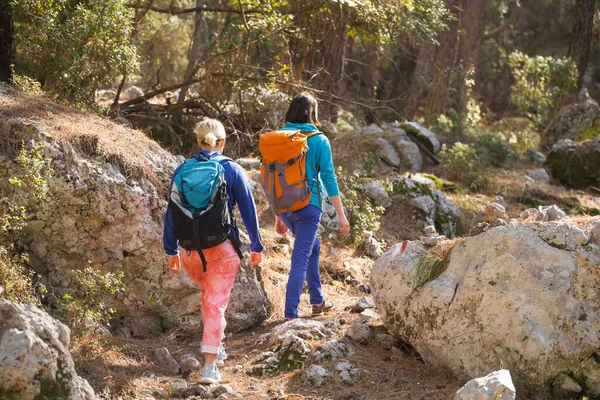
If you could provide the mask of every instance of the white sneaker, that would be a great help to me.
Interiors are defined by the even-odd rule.
[[[216,365],[212,364],[213,365],[207,365],[203,368],[201,377],[198,383],[205,384],[212,384],[220,382],[222,378],[221,374],[218,369]]]
[[[224,359],[225,361],[228,357],[226,352],[223,346],[221,346],[218,351],[216,361],[216,365],[220,367],[224,365]]]

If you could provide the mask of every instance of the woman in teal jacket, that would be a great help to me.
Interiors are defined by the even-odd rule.
[[[280,234],[285,235],[289,229],[295,237],[291,268],[286,291],[285,317],[289,320],[298,317],[298,307],[303,286],[305,280],[307,281],[313,315],[318,315],[333,308],[333,303],[324,299],[321,286],[319,261],[320,253],[320,244],[317,233],[322,213],[323,192],[326,191],[336,209],[340,222],[340,232],[346,235],[349,231],[349,224],[342,207],[332,156],[330,143],[327,137],[322,134],[313,135],[307,139],[308,147],[306,158],[306,174],[312,194],[310,204],[304,208],[290,214],[282,213],[276,216],[276,231]],[[318,109],[318,104],[315,98],[309,93],[301,93],[293,99],[286,114],[286,123],[282,130],[298,130],[304,133],[319,132]]]

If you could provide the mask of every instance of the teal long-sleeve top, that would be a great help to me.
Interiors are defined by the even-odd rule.
[[[331,146],[328,138],[324,134],[312,135],[307,139],[308,149],[306,157],[306,173],[309,187],[312,192],[310,204],[322,209],[322,202],[323,186],[329,198],[340,194],[332,156]],[[298,130],[303,133],[319,132],[318,128],[313,124],[288,122],[281,130]]]

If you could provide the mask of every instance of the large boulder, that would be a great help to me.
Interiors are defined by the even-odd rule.
[[[10,92],[15,102],[0,110],[0,140],[15,145],[0,147],[0,192],[13,190],[7,180],[18,167],[16,156],[21,142],[30,147],[35,143],[43,144],[55,172],[49,183],[49,193],[43,202],[32,197],[28,207],[28,225],[21,236],[19,245],[28,251],[31,265],[58,298],[74,289],[72,270],[90,267],[105,272],[123,271],[126,290],[110,299],[110,306],[116,309],[124,334],[142,337],[155,335],[181,321],[200,322],[200,299],[197,287],[184,271],[177,275],[166,272],[167,257],[162,247],[162,234],[168,187],[172,173],[183,158],[173,156],[139,131],[127,129],[103,118],[47,103],[29,106],[26,117],[14,117],[18,113],[23,115],[19,95]],[[246,256],[236,279],[227,315],[229,331],[237,331],[255,326],[266,318],[268,302],[258,270],[250,268]]]
[[[435,134],[431,131],[416,122],[408,122],[400,126],[406,133],[410,134],[423,144],[427,149],[433,153],[438,153],[441,149],[441,144],[439,140]]]
[[[564,139],[557,142],[552,148],[547,158],[546,163],[552,174],[553,178],[568,186],[576,188],[584,188],[600,184],[600,134],[597,138],[580,142],[575,142],[569,139]]]
[[[452,252],[440,262],[447,262],[447,268],[436,278],[417,287],[417,275],[422,277],[427,265],[440,267],[429,257],[425,260],[426,250],[420,242],[409,242],[404,249],[402,244],[395,245],[376,261],[371,274],[371,284],[376,304],[390,333],[414,346],[425,361],[448,368],[461,378],[468,379],[484,375],[501,368],[507,368],[521,377],[520,382],[526,388],[534,388],[548,399],[552,383],[560,373],[575,377],[590,396],[600,396],[600,365],[597,358],[600,345],[600,307],[597,300],[600,294],[600,247],[592,242],[591,224],[577,226],[562,222],[537,222],[495,228],[445,249]]]
[[[600,107],[596,101],[591,99],[586,89],[582,89],[577,103],[564,108],[552,122],[546,131],[544,137],[544,142],[548,147],[562,139],[578,140],[587,139],[591,139],[600,133]]]
[[[66,398],[74,400],[91,400],[95,398],[94,391],[86,380],[77,375],[69,349],[70,341],[70,329],[32,304],[18,304],[0,298],[0,398],[8,400],[31,400],[39,398]]]

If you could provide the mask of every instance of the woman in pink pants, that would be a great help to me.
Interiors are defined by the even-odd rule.
[[[221,343],[226,325],[225,314],[230,294],[240,262],[240,257],[231,241],[235,240],[239,245],[239,232],[234,219],[233,224],[233,238],[213,247],[202,250],[206,262],[204,266],[198,251],[179,250],[179,244],[176,237],[172,210],[168,207],[165,220],[163,244],[166,252],[169,256],[169,268],[174,272],[179,272],[181,264],[192,279],[198,284],[201,294],[201,315],[203,323],[202,352],[205,357],[205,365],[200,383],[216,383],[222,378],[216,364],[225,360],[226,355]],[[238,207],[250,239],[250,261],[252,267],[260,263],[263,248],[253,196],[244,171],[238,164],[230,160],[218,161],[223,166],[229,209],[232,215],[234,206]],[[218,156],[222,153],[225,142],[225,129],[219,121],[206,118],[195,127],[197,140],[200,150],[194,157],[203,160]],[[177,176],[183,164],[174,171],[173,180]]]

